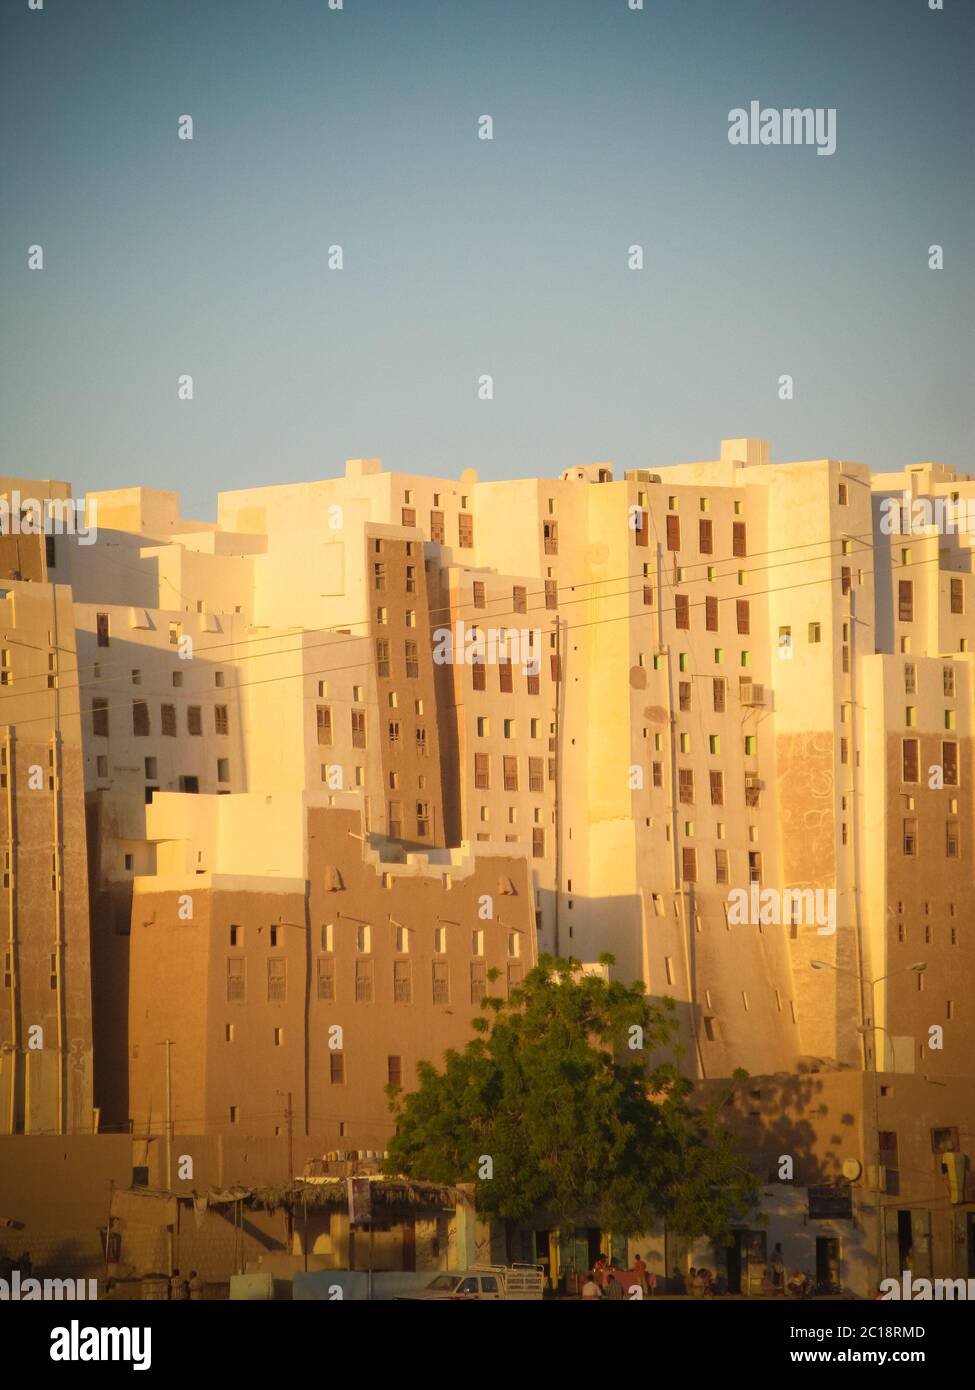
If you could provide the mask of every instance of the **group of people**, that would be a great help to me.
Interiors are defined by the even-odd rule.
[[[809,1276],[795,1267],[787,1277],[783,1251],[781,1243],[777,1243],[773,1251],[771,1262],[766,1277],[769,1292],[793,1298],[803,1298],[812,1297],[814,1290],[813,1283]]]
[[[636,1254],[632,1271],[622,1271],[603,1254],[598,1257],[582,1288],[582,1298],[588,1300],[604,1298],[619,1300],[632,1296],[633,1286],[639,1286],[643,1297],[652,1296],[656,1285],[656,1275],[650,1272],[641,1255]]]
[[[169,1301],[194,1300],[192,1301],[203,1300],[203,1283],[196,1270],[191,1270],[188,1280],[180,1275],[180,1271],[177,1267],[170,1276],[169,1285]]]
[[[686,1289],[688,1296],[696,1298],[710,1298],[715,1296],[716,1290],[715,1283],[711,1270],[705,1267],[697,1269],[690,1267],[686,1281]]]
[[[588,1300],[604,1299],[619,1300],[629,1297],[634,1286],[639,1285],[644,1297],[653,1295],[658,1277],[648,1271],[645,1261],[637,1253],[631,1271],[622,1271],[602,1254],[598,1257],[582,1288],[581,1298]],[[787,1271],[781,1243],[775,1246],[765,1277],[766,1292],[790,1298],[811,1298],[815,1291],[814,1284],[808,1275],[797,1268]],[[709,1269],[691,1267],[685,1277],[676,1266],[668,1287],[673,1292],[695,1298],[713,1298],[718,1292],[718,1277]]]

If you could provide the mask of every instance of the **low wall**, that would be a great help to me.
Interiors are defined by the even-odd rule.
[[[118,1188],[127,1188],[131,1180],[131,1138],[126,1135],[26,1135],[0,1136],[0,1258],[16,1259],[26,1252],[37,1277],[103,1277],[105,1266],[101,1235],[107,1222],[112,1182]]]
[[[341,1301],[364,1301],[368,1301],[369,1275],[364,1271],[329,1270],[317,1272],[297,1272],[293,1278],[292,1297],[294,1301],[340,1301],[336,1296],[335,1289],[341,1289]],[[381,1271],[373,1274],[373,1300],[389,1300],[400,1294],[414,1294],[425,1288],[436,1275],[436,1271],[413,1272]]]

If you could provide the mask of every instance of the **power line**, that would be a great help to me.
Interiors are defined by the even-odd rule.
[[[327,626],[296,629],[281,628],[271,633],[238,638],[224,643],[212,643],[196,651],[193,659],[211,652],[272,641],[282,641],[294,636],[302,636],[320,633],[333,633],[348,642],[369,640],[370,633],[352,634],[347,632],[347,628],[372,622],[369,618],[339,619]],[[762,552],[754,552],[747,557],[726,556],[719,559],[695,561],[690,567],[709,569],[744,558],[756,558],[820,546],[842,544],[848,540],[855,540],[871,548],[863,538],[872,536],[872,532],[860,535],[831,537],[779,547]],[[567,582],[556,586],[556,592],[586,588],[604,584],[622,583],[644,577],[642,571],[605,578]],[[506,602],[506,597],[487,600],[483,605],[470,604],[429,606],[426,611],[431,616],[438,613],[459,616],[465,607],[475,614],[488,611],[489,605]],[[735,565],[736,572],[757,573],[807,561],[803,557],[794,560],[782,561],[774,565],[743,567]],[[713,581],[706,574],[692,579],[668,580],[663,587],[672,589],[678,582],[687,584]],[[37,651],[49,651],[49,647],[28,643],[11,638],[11,644]],[[495,618],[520,615],[520,611],[513,608],[499,610],[489,615]],[[589,596],[584,595],[578,598],[563,600],[559,606],[590,601]],[[103,664],[99,661],[87,666],[76,666],[77,673],[92,671]],[[234,660],[252,660],[264,655],[278,655],[283,653],[271,652],[242,657],[227,658]],[[546,603],[527,605],[526,611],[551,610]],[[543,588],[526,594],[526,598],[548,597]],[[107,668],[120,670],[133,669],[120,663],[109,663]],[[143,605],[121,604],[106,604],[107,608],[138,607]],[[239,614],[210,614],[218,618],[234,618]],[[46,673],[39,673],[35,676],[24,678],[29,681],[43,679]],[[60,649],[69,654],[77,652],[77,642],[74,647]],[[814,558],[823,560],[839,558],[831,554]],[[156,609],[159,613],[176,612],[182,614],[181,610]],[[302,645],[288,650],[296,652],[309,649]],[[480,571],[498,577],[498,571]],[[337,643],[328,645],[342,645],[342,641]],[[156,648],[147,648],[155,653]],[[97,609],[97,602],[91,606]],[[384,590],[373,590],[378,593]]]
[[[261,679],[238,682],[230,689],[234,691],[289,680],[331,675],[342,671],[371,667],[374,662],[372,655],[363,661],[306,671],[291,672]],[[751,591],[749,599],[743,600],[735,594],[717,598],[719,603],[750,601],[751,597],[759,598],[826,583],[830,584],[842,582],[842,576],[829,575],[822,578],[760,591]],[[636,621],[656,612],[650,608],[631,613],[566,625],[565,632],[574,631],[620,621]],[[38,722],[50,723],[50,716],[36,716],[14,721],[17,728]],[[318,643],[273,654],[285,656],[301,651],[315,650],[319,647],[333,645],[328,643]],[[621,599],[638,592],[637,588],[614,595],[600,596],[599,601],[604,602],[613,598]],[[910,562],[910,568],[939,562],[941,557],[935,556],[928,559]],[[131,708],[131,703],[149,703],[139,699],[122,705],[105,706],[108,712]],[[103,687],[89,683],[62,689],[95,690]],[[704,600],[688,606],[700,608],[706,604]],[[676,607],[660,610],[663,614],[675,612]],[[875,570],[866,570],[862,574],[871,575]],[[189,694],[178,698],[190,700]],[[4,698],[17,698],[13,693]],[[83,713],[79,704],[79,719]],[[42,695],[43,691],[28,693]],[[160,698],[160,703],[170,703]],[[353,640],[369,640],[364,637]],[[745,637],[751,634],[737,634]]]
[[[747,598],[739,594],[727,594],[721,596],[707,596],[705,599],[689,604],[689,607],[706,606],[707,597],[715,597],[717,603],[748,602],[751,597],[760,598],[773,594],[788,592],[790,589],[808,587],[819,583],[833,583],[842,579],[842,576],[828,575],[820,579],[803,581],[795,585],[786,585],[757,591],[751,590]],[[340,628],[338,635],[345,639],[339,642],[301,643],[298,646],[287,648],[281,651],[263,652],[243,657],[240,660],[253,660],[266,656],[284,657],[312,651],[323,647],[334,649],[335,647],[348,644],[349,642],[362,642],[371,640],[372,634],[363,634],[358,636],[346,636]],[[304,676],[326,675],[338,671],[368,667],[374,664],[371,656],[362,661],[347,664],[346,666],[329,667],[311,671],[287,673],[285,676],[272,677],[265,681],[240,681],[230,688],[232,691],[283,679],[295,679]],[[333,631],[325,628],[301,629],[299,632],[281,632],[270,634],[267,637],[244,638],[225,644],[213,644],[212,647],[201,649],[204,656],[211,649],[225,649],[227,646],[249,645],[252,642],[272,640],[283,641],[293,636],[304,636],[319,632]],[[621,614],[613,618],[595,619],[579,624],[566,624],[566,632],[599,625],[606,622],[637,619],[644,615],[641,612]],[[631,578],[643,578],[642,574],[619,576],[610,580],[583,581],[581,584],[567,584],[563,588],[591,587],[593,584],[621,583]],[[596,602],[607,602],[614,599],[623,599],[640,591],[640,586],[613,594],[599,594],[595,599]],[[59,690],[100,690],[106,687],[96,682],[79,682],[77,685],[58,685]],[[756,567],[755,570],[744,571],[764,573],[798,563],[808,563],[804,557],[797,560],[783,561],[771,566]],[[940,556],[929,557],[927,560],[913,560],[892,567],[892,569],[912,568],[940,562]],[[15,721],[19,727],[33,722],[47,722],[46,716],[41,716]],[[561,609],[572,603],[593,601],[591,596],[565,600],[560,604]],[[0,705],[3,700],[22,698],[19,691],[9,691],[6,695],[0,695]],[[173,696],[173,701],[194,699],[193,692]],[[515,609],[491,616],[519,616]],[[694,580],[687,580],[686,583],[714,582],[702,577]],[[47,673],[39,673],[26,679],[46,679]],[[662,608],[661,615],[676,611],[676,604],[674,608]],[[842,556],[823,556],[817,557],[825,561],[832,560]],[[675,581],[663,587],[674,589],[677,582],[685,583],[685,581]],[[859,571],[869,576],[877,572],[875,569]],[[27,692],[28,694],[43,694],[43,691]],[[826,544],[827,542],[811,542],[806,544]],[[475,612],[481,612],[485,610],[476,607]],[[120,669],[135,669],[130,667],[120,667]],[[33,647],[34,650],[42,650],[42,648]],[[88,669],[79,667],[76,670]],[[784,547],[786,551],[792,547]]]

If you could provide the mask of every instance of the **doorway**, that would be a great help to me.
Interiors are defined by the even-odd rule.
[[[551,1253],[553,1233],[549,1230],[535,1230],[534,1237],[533,1262],[542,1266],[547,1283],[549,1287],[555,1287],[552,1282],[555,1272],[552,1267],[552,1257]]]
[[[761,1296],[765,1289],[767,1269],[766,1231],[738,1230],[733,1231],[733,1243],[727,1250],[727,1266],[728,1292],[748,1296]]]
[[[908,1210],[897,1210],[897,1234],[899,1265],[899,1271],[911,1270],[913,1266],[913,1245],[912,1212]]]
[[[839,1293],[841,1289],[840,1268],[840,1245],[838,1237],[816,1237],[816,1284],[818,1292],[829,1293]]]
[[[404,1224],[402,1230],[403,1239],[402,1260],[402,1270],[412,1272],[416,1272],[416,1240],[415,1223],[408,1219]]]
[[[748,1233],[738,1230],[734,1230],[732,1243],[727,1250],[727,1270],[728,1290],[729,1294],[740,1294],[742,1290],[742,1276],[743,1260],[742,1239]]]

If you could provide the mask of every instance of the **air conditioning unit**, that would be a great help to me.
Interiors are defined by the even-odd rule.
[[[746,774],[744,780],[745,788],[753,790],[761,790],[764,784],[761,778],[756,775]]]
[[[740,704],[747,706],[760,707],[765,705],[765,693],[763,684],[748,682],[740,685]]]

